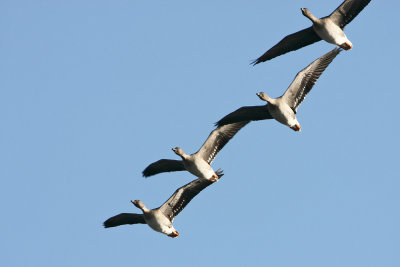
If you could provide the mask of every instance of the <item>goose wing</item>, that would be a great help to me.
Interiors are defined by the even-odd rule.
[[[281,41],[271,48],[261,56],[252,62],[251,64],[255,65],[262,62],[272,59],[278,56],[282,55],[291,51],[294,51],[311,44],[321,40],[321,39],[315,32],[312,27],[301,30],[297,32],[284,37]]]
[[[241,122],[233,123],[221,126],[212,131],[210,135],[196,154],[198,154],[202,158],[210,165],[218,153],[234,136],[239,130],[249,123],[249,121],[243,121]]]
[[[106,220],[103,224],[105,228],[113,227],[121,225],[130,224],[146,224],[143,214],[127,213],[121,213]]]
[[[371,0],[345,0],[342,4],[329,15],[329,18],[337,25],[342,29],[349,23],[368,5]]]
[[[174,218],[181,212],[192,199],[204,189],[208,186],[212,184],[213,182],[207,179],[199,178],[183,186],[176,190],[172,196],[159,208],[162,213],[169,218],[172,223]]]
[[[181,160],[161,159],[161,160],[154,162],[144,169],[142,173],[144,177],[147,177],[158,174],[158,173],[167,172],[180,171],[184,171],[185,169],[182,161]]]
[[[298,73],[293,81],[282,97],[285,102],[296,112],[298,108],[312,88],[317,80],[323,72],[338,54],[339,54],[341,50],[340,48],[336,48],[314,61],[309,65]]]
[[[265,105],[261,105],[263,106],[246,106],[242,107],[231,113],[227,115],[214,124],[219,127],[220,127],[227,124],[239,122],[244,121],[254,121],[259,120],[272,119],[272,117]]]

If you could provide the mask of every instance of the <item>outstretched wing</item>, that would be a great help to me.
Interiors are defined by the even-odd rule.
[[[114,216],[106,220],[103,224],[105,228],[113,227],[121,225],[130,224],[146,224],[143,214],[125,213],[121,213],[121,214]]]
[[[198,153],[200,157],[204,159],[210,165],[218,153],[233,137],[239,130],[249,123],[249,121],[243,121],[241,122],[233,123],[221,126],[212,131],[207,139],[197,153]]]
[[[337,25],[342,29],[349,23],[368,5],[371,0],[345,0],[342,4],[329,15],[329,18]]]
[[[145,169],[142,173],[144,177],[147,177],[158,174],[158,173],[167,172],[180,171],[184,171],[185,169],[182,161],[180,160],[179,160],[162,159],[158,161],[151,164],[147,167]]]
[[[239,122],[244,121],[255,121],[259,120],[272,119],[272,117],[265,105],[261,105],[263,106],[246,106],[242,107],[231,113],[227,115],[217,122],[214,124],[219,127],[220,127],[227,124]]]
[[[202,178],[198,178],[176,190],[174,194],[159,208],[162,213],[169,218],[172,223],[174,217],[178,215],[194,197],[198,194],[204,189],[213,183],[213,182],[207,179]]]
[[[271,48],[261,56],[257,59],[252,62],[251,64],[255,65],[262,62],[272,59],[278,56],[282,55],[291,51],[294,51],[311,44],[321,40],[321,39],[315,32],[312,27],[307,28],[297,32],[284,37],[281,41]]]
[[[341,50],[340,48],[336,48],[314,61],[309,65],[298,73],[293,81],[282,97],[285,102],[296,112],[298,108],[312,88],[317,80],[323,72],[338,54],[339,54]]]

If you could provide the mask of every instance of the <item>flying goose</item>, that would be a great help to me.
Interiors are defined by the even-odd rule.
[[[180,235],[172,225],[174,219],[196,195],[200,193],[204,189],[213,183],[213,181],[198,178],[176,190],[174,194],[161,206],[159,208],[148,210],[141,200],[132,200],[131,202],[138,208],[142,210],[143,214],[127,213],[122,213],[107,219],[104,223],[105,228],[113,227],[126,224],[147,224],[154,230],[167,235],[173,238]]]
[[[371,0],[345,0],[341,5],[328,16],[318,19],[306,8],[301,9],[303,15],[312,21],[313,25],[312,26],[287,36],[257,59],[252,62],[253,65],[266,61],[291,51],[293,51],[314,43],[322,39],[329,43],[337,45],[346,50],[351,49],[353,45],[346,36],[343,31],[344,27],[349,23],[368,5]]]
[[[186,170],[199,178],[214,180],[216,180],[222,175],[222,171],[220,169],[215,172],[210,165],[218,153],[240,129],[246,125],[249,121],[241,121],[241,122],[229,124],[217,128],[211,132],[211,133],[200,149],[195,153],[190,155],[186,154],[179,146],[172,149],[176,154],[182,158],[181,160],[162,159],[149,165],[143,172],[143,177],[148,177],[163,172],[182,171]]]
[[[301,127],[296,117],[297,109],[310,91],[317,80],[323,72],[333,60],[340,52],[341,48],[336,48],[312,62],[311,64],[299,72],[294,79],[284,94],[280,97],[274,99],[262,92],[256,94],[260,99],[268,102],[268,105],[258,106],[248,106],[242,107],[235,111],[227,115],[215,124],[219,127],[228,124],[242,121],[257,120],[274,119],[283,124],[288,126],[295,131],[300,131]]]

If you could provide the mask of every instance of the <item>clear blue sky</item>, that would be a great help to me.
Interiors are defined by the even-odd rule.
[[[1,266],[190,266],[322,266],[326,267],[359,266],[400,266],[399,122],[398,103],[399,97],[399,1],[373,1],[345,29],[354,46],[352,50],[342,52],[325,71],[299,109],[298,116],[303,132],[297,133],[272,120],[248,124],[220,153],[212,166],[224,169],[225,176],[194,199],[173,223],[182,236],[173,240],[142,225],[103,229],[102,221],[121,212],[139,212],[129,200],[140,199],[151,208],[159,206],[178,188],[195,178],[187,172],[163,174],[147,179],[141,178],[141,171],[149,164],[161,158],[178,158],[170,149],[179,145],[188,153],[196,152],[213,128],[213,123],[228,113],[244,105],[262,105],[255,92],[264,91],[273,97],[281,96],[298,71],[335,46],[321,42],[253,67],[249,63],[285,36],[310,25],[299,9],[305,6],[318,16],[329,15],[342,1],[298,1],[205,1],[190,3],[183,1],[42,1],[0,1],[0,148]]]

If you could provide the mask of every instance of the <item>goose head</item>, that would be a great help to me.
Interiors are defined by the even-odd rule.
[[[177,155],[182,157],[182,156],[186,155],[185,154],[181,148],[179,147],[174,147],[176,148],[172,148],[172,149]]]
[[[308,8],[301,8],[301,11],[303,15],[307,17],[307,15],[309,12]]]
[[[135,206],[143,211],[147,211],[148,210],[144,204],[141,200],[131,200],[132,204],[136,205]]]
[[[308,18],[313,22],[317,20],[317,18],[310,12],[308,8],[301,8],[301,11],[304,16]]]
[[[267,95],[267,94],[263,92],[258,92],[260,93],[256,93],[256,94],[260,99],[269,103],[271,103],[272,99],[272,98]]]

